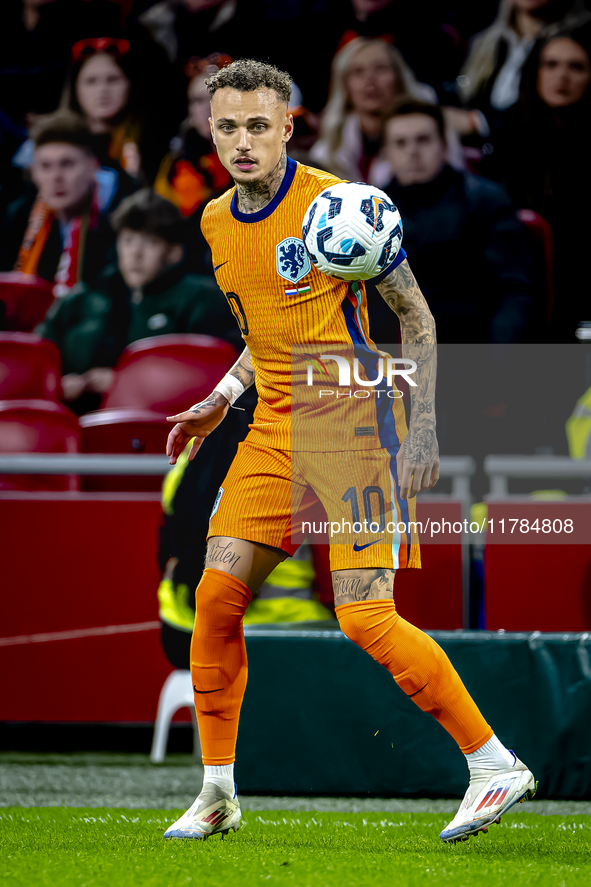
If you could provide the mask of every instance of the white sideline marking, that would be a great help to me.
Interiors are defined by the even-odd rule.
[[[160,620],[140,623],[121,625],[115,625],[36,634],[0,638],[0,647],[76,639],[80,638],[137,632],[159,629],[161,625]]]

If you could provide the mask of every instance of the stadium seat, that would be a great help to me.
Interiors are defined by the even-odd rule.
[[[0,400],[0,452],[4,454],[45,453],[80,453],[80,435],[77,417],[61,404],[50,401],[33,400]],[[75,476],[47,475],[0,475],[0,490],[36,491],[43,490],[59,491],[79,489],[79,478]]]
[[[169,674],[161,690],[154,728],[153,740],[150,757],[151,763],[163,763],[166,755],[167,744],[170,727],[173,716],[181,708],[188,707],[192,715],[194,743],[193,754],[199,761],[201,756],[200,742],[195,711],[194,696],[191,674],[189,670],[177,670]]]
[[[81,440],[82,452],[89,453],[118,454],[132,454],[147,453],[164,455],[167,437],[171,427],[161,414],[143,409],[106,409],[88,413],[80,418]],[[81,479],[82,487],[85,491],[119,491],[142,492],[159,491],[164,477],[87,476]]]
[[[113,387],[101,405],[103,409],[126,408],[148,409],[161,415],[168,415],[188,409],[191,405],[207,396],[237,358],[237,353],[233,346],[222,340],[205,335],[188,334],[184,335],[167,335],[139,340],[127,347],[117,362]]]
[[[53,300],[52,287],[50,283],[34,275],[17,272],[0,273],[0,323],[0,329],[8,331],[17,331],[30,332],[42,320]]]
[[[32,333],[14,332],[0,332],[0,400],[23,399],[59,400],[61,396],[61,358],[58,348],[51,342]]]
[[[550,224],[546,219],[531,209],[520,209],[516,211],[518,218],[526,228],[533,259],[533,281],[536,292],[545,296],[545,311],[538,315],[539,320],[546,326],[550,325],[553,308],[554,286],[554,277],[553,235]]]

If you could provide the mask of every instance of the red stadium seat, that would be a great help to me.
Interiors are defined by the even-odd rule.
[[[58,348],[51,342],[31,333],[13,332],[0,332],[0,400],[31,398],[45,400],[59,400],[61,396],[61,358]]]
[[[10,331],[20,331],[29,332],[42,320],[53,300],[52,287],[50,283],[34,275],[17,272],[0,273],[0,329]]]
[[[152,453],[164,455],[167,436],[172,426],[160,414],[142,409],[109,409],[89,413],[79,418],[82,442],[82,451],[86,453],[125,454]],[[159,491],[162,485],[163,477],[86,476],[81,479],[82,488],[86,491]]]
[[[554,286],[554,267],[553,238],[551,226],[547,220],[531,209],[518,209],[517,216],[525,227],[528,234],[534,262],[534,284],[537,284],[537,289],[545,295],[546,301],[543,322],[548,326],[551,321],[553,308]],[[538,275],[539,280],[535,280],[536,269],[543,269],[542,273]]]
[[[54,401],[33,400],[8,400],[0,401],[0,452],[4,454],[45,453],[80,453],[80,435],[77,417],[64,406]],[[74,476],[48,475],[0,475],[0,490],[24,490],[28,491],[43,490],[79,490],[79,478]]]
[[[102,409],[129,408],[150,410],[161,415],[170,415],[187,409],[196,402],[207,396],[237,358],[237,353],[233,346],[222,340],[205,335],[188,334],[184,335],[167,335],[139,340],[127,347],[117,362],[113,387],[102,403]]]

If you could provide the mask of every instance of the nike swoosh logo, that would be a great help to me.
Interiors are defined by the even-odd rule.
[[[353,546],[353,550],[357,552],[366,549],[366,548],[378,543],[379,542],[383,540],[375,540],[374,542],[368,543],[360,546],[355,542]]]
[[[228,263],[229,260],[226,260],[226,261],[213,268],[213,273],[215,274],[219,268]]]
[[[197,690],[193,685],[194,692],[197,694],[206,694],[216,692],[218,692],[225,688],[219,688],[212,690],[203,691]]]

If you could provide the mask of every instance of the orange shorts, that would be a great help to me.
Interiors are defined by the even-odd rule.
[[[251,443],[247,440],[239,445],[236,456],[221,486],[211,515],[208,537],[225,536],[266,544],[292,555],[305,538],[312,542],[329,542],[331,570],[363,568],[385,568],[398,569],[420,567],[420,556],[416,526],[415,499],[400,500],[394,448],[339,452],[296,452],[274,449]]]

